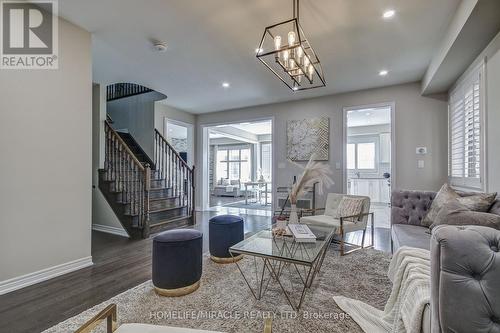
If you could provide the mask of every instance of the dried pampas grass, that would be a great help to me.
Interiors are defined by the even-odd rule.
[[[333,179],[331,178],[332,172],[330,168],[327,164],[315,161],[314,160],[315,155],[313,154],[305,167],[291,161],[290,162],[303,170],[302,174],[293,186],[290,192],[290,202],[296,205],[298,197],[306,192],[307,187],[311,187],[316,183],[318,183],[318,190],[319,194],[323,194],[323,189],[334,185]]]

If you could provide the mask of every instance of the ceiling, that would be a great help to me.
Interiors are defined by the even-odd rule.
[[[361,109],[357,110],[349,111],[347,117],[347,126],[350,127],[371,126],[376,125],[383,125],[391,123],[391,108],[368,108],[366,109]]]
[[[61,16],[91,32],[93,36],[93,79],[97,83],[134,82],[147,86],[167,95],[166,104],[194,113],[202,113],[332,94],[421,80],[461,0],[301,0],[301,26],[321,60],[328,87],[293,93],[255,58],[255,52],[265,27],[291,17],[291,0],[212,0],[208,1],[190,0],[63,0],[58,3]],[[168,43],[168,50],[163,53],[155,52],[151,42],[154,38]],[[384,20],[381,13],[392,7],[397,11],[394,19]],[[390,74],[383,78],[377,74],[382,69],[388,69]],[[222,82],[230,82],[230,88],[222,88]]]

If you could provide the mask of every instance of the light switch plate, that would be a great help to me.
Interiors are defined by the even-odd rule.
[[[341,168],[341,163],[340,162],[336,162],[335,166],[337,170],[340,170]]]
[[[286,164],[284,163],[278,163],[278,169],[285,169],[286,168]]]
[[[417,166],[420,170],[421,169],[425,168],[425,164],[424,160],[418,160]]]

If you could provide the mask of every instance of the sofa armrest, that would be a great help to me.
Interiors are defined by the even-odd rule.
[[[422,221],[426,215],[436,195],[436,192],[399,190],[401,191],[393,191],[391,199],[391,225],[396,224],[406,224],[422,226]]]
[[[500,332],[500,231],[492,228],[477,226],[455,226],[444,225],[434,228],[431,243],[431,320],[432,333],[451,332]]]

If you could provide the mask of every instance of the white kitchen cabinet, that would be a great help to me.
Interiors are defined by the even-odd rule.
[[[350,178],[348,185],[348,193],[352,195],[366,196],[370,197],[371,201],[375,203],[389,203],[390,199],[390,189],[388,183],[386,179],[374,178],[373,179],[367,178]]]

